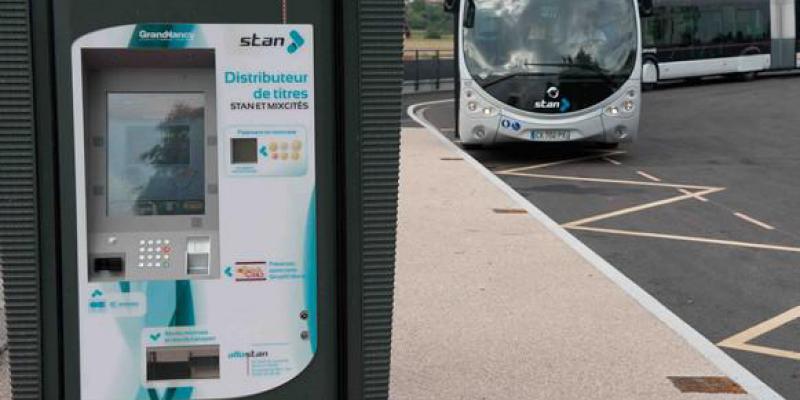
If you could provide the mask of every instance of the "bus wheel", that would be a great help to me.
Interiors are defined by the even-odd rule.
[[[752,71],[750,72],[740,73],[736,75],[737,79],[738,79],[742,81],[751,81],[755,79],[756,77],[756,72]]]
[[[475,143],[461,143],[461,147],[465,150],[478,150],[483,148],[483,145]]]

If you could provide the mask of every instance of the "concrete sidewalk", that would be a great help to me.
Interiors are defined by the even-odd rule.
[[[391,380],[391,400],[460,399],[748,399],[750,395],[681,393],[667,377],[721,376],[725,375],[679,336],[535,219],[524,213],[497,214],[493,209],[520,208],[508,196],[466,161],[436,138],[421,129],[405,129],[402,136],[400,212]]]

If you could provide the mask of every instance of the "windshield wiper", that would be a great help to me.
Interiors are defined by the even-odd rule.
[[[482,85],[483,87],[487,87],[515,77],[524,76],[538,76],[547,75],[547,74],[536,72],[537,73],[531,72],[515,72],[511,73],[489,80],[485,80]]]
[[[572,68],[593,72],[600,78],[608,85],[612,88],[616,88],[617,84],[614,79],[610,76],[601,68],[599,66],[574,63],[568,63],[525,63],[524,66],[540,66],[549,67]]]

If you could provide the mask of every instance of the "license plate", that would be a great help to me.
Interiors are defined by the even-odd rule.
[[[565,130],[535,130],[530,133],[530,139],[534,141],[568,141],[570,138],[570,132]]]

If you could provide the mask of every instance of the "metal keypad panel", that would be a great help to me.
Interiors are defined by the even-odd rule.
[[[138,257],[137,267],[141,268],[169,268],[173,256],[171,243],[169,239],[141,239],[139,242]]]
[[[218,233],[211,231],[194,230],[188,231],[140,232],[123,232],[101,233],[90,236],[91,248],[95,250],[89,254],[89,262],[87,266],[90,281],[146,281],[155,280],[218,279],[220,275],[218,245]],[[110,272],[100,271],[94,264],[95,258],[119,259],[122,267]]]

